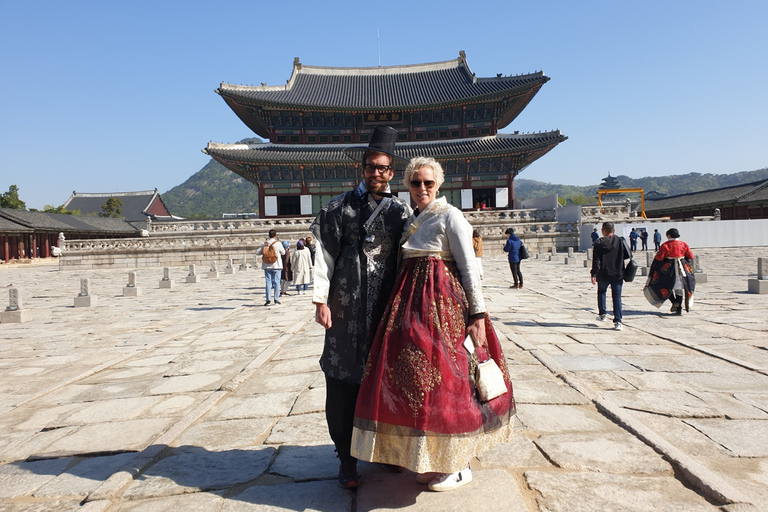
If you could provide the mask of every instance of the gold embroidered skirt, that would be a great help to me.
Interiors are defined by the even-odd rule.
[[[504,374],[508,392],[488,402],[479,402],[471,377],[478,360],[464,349],[463,343],[466,336],[467,300],[454,262],[426,256],[407,259],[399,272],[389,305],[372,344],[357,401],[352,442],[352,455],[359,459],[402,466],[416,472],[453,472],[464,468],[470,460],[499,442],[507,442],[512,440],[512,416],[515,410],[512,387],[499,341],[487,316],[485,320],[489,356],[495,360]]]

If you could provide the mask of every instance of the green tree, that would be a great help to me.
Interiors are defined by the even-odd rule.
[[[22,210],[26,210],[26,206],[25,202],[20,199],[18,194],[19,188],[15,185],[11,185],[8,191],[0,196],[0,207],[5,208]]]
[[[62,205],[55,207],[52,205],[45,205],[43,211],[43,212],[48,213],[53,213],[73,215],[81,215],[80,210],[69,210],[65,209]]]
[[[98,214],[101,217],[119,218],[122,217],[122,208],[123,204],[122,200],[114,197],[110,197],[102,206],[102,212]]]

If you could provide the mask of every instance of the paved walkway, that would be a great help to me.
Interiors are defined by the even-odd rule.
[[[63,271],[45,264],[0,266],[0,286],[15,285],[32,319],[24,324],[0,324],[0,511],[263,511],[483,510],[528,511],[768,511],[768,295],[747,295],[747,279],[755,276],[758,256],[768,256],[765,248],[735,249],[736,265],[719,250],[698,250],[708,282],[697,287],[695,311],[675,318],[650,306],[641,295],[643,278],[625,286],[625,329],[620,333],[595,320],[595,292],[584,266],[531,259],[524,262],[525,288],[513,291],[505,259],[485,259],[484,293],[507,356],[518,405],[515,443],[497,446],[472,463],[475,482],[451,493],[433,493],[415,482],[411,473],[391,474],[374,465],[361,465],[365,483],[355,492],[341,490],[335,480],[338,467],[323,418],[324,382],[317,363],[322,347],[323,328],[314,323],[310,296],[285,296],[282,306],[263,307],[263,273],[250,270],[186,285],[186,269],[172,268],[173,289],[159,289],[162,269],[138,269],[139,297],[122,297],[127,270]],[[89,277],[97,306],[73,308],[81,277]]]

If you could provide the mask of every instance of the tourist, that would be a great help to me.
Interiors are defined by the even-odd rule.
[[[402,260],[389,305],[376,333],[366,367],[356,407],[352,450],[356,458],[406,468],[417,473],[417,482],[427,483],[432,491],[449,491],[472,481],[469,461],[499,441],[509,441],[512,433],[511,417],[514,413],[514,400],[503,353],[485,308],[472,240],[472,228],[459,209],[447,203],[445,197],[436,198],[444,173],[439,163],[431,158],[420,157],[412,160],[405,173],[404,181],[417,208],[409,220],[400,245]],[[478,357],[470,355],[469,348],[492,357],[502,370],[507,392],[485,403],[479,402],[470,373]]]
[[[593,245],[593,256],[591,274],[591,281],[593,285],[597,284],[598,315],[597,320],[601,322],[607,321],[606,301],[607,289],[610,285],[613,305],[613,321],[615,330],[622,330],[622,302],[621,298],[623,281],[624,265],[624,259],[631,256],[625,254],[626,250],[623,239],[615,235],[613,222],[605,222],[602,226],[603,237],[599,238]]]
[[[357,487],[360,481],[355,460],[350,454],[354,410],[371,340],[369,330],[376,331],[394,282],[398,255],[397,249],[404,225],[411,213],[410,207],[397,197],[392,197],[388,182],[394,177],[395,168],[404,169],[407,160],[395,154],[396,129],[377,125],[372,134],[369,147],[348,147],[344,154],[360,163],[362,181],[356,189],[336,197],[323,207],[310,228],[314,236],[317,251],[313,300],[316,306],[316,321],[326,328],[324,348],[320,363],[326,379],[326,418],[330,434],[340,461],[338,483],[345,488]]]
[[[647,251],[648,249],[648,241],[649,235],[646,229],[642,229],[640,236],[643,251]]]
[[[591,237],[592,243],[596,242],[597,240],[600,236],[596,227],[594,229],[593,227],[593,232],[591,233]]]
[[[655,251],[659,251],[662,238],[662,237],[661,233],[656,229],[654,229],[654,234],[653,238],[655,246]]]
[[[266,301],[265,306],[269,306],[274,299],[274,304],[279,305],[281,272],[283,264],[282,256],[285,252],[283,245],[277,238],[277,230],[271,229],[268,234],[269,237],[262,246],[256,250],[256,255],[262,256],[262,268],[265,274],[266,294]],[[269,293],[272,292],[272,297]]]
[[[632,228],[630,233],[629,235],[631,250],[631,252],[635,252],[637,249],[637,240],[639,236],[635,228]]]
[[[508,253],[508,260],[514,283],[514,284],[509,287],[515,289],[523,288],[523,276],[520,269],[520,249],[522,245],[522,241],[520,239],[515,233],[514,229],[508,228],[504,233],[509,236],[503,249],[503,251]]]
[[[291,258],[290,241],[282,241],[284,252],[281,256],[283,267],[281,271],[281,294],[288,296],[288,288],[293,279],[293,274],[291,264]]]
[[[649,270],[649,275],[644,290],[644,295],[651,304],[658,308],[668,299],[672,303],[670,313],[674,315],[682,315],[683,304],[687,313],[692,305],[695,286],[695,279],[691,263],[694,256],[687,243],[679,240],[680,236],[679,232],[675,227],[666,231],[667,241],[662,244],[656,254]]]
[[[473,247],[478,267],[480,278],[482,280],[484,276],[482,263],[483,247],[483,243],[481,234],[478,229],[473,229],[472,239]]]
[[[296,287],[297,294],[302,295],[306,295],[311,276],[312,262],[310,252],[305,246],[305,241],[300,239],[296,245],[296,250],[293,251],[290,261],[293,275],[293,282]]]

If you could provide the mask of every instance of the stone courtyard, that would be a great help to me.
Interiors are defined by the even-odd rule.
[[[498,445],[472,463],[474,482],[451,493],[433,493],[415,482],[412,473],[392,474],[373,464],[361,464],[363,483],[355,493],[341,489],[336,482],[338,465],[324,422],[324,380],[318,365],[324,329],[315,323],[311,297],[291,293],[280,306],[264,307],[263,271],[254,268],[209,278],[205,267],[198,283],[185,283],[188,267],[171,267],[172,288],[160,288],[163,268],[136,269],[137,296],[122,296],[129,279],[127,269],[61,271],[49,262],[0,266],[0,286],[18,289],[27,321],[0,324],[0,511],[265,511],[484,510],[576,512],[583,511],[768,511],[768,295],[747,294],[747,280],[756,278],[757,258],[767,256],[765,248],[696,250],[708,281],[697,286],[693,312],[676,317],[650,306],[642,295],[644,276],[624,286],[624,330],[619,333],[596,321],[595,291],[578,253],[567,263],[532,258],[523,262],[525,289],[510,289],[511,277],[504,257],[485,258],[484,294],[508,361],[518,406],[515,443]],[[83,277],[89,279],[94,306],[74,307]],[[3,290],[1,309],[5,309],[8,292]]]

